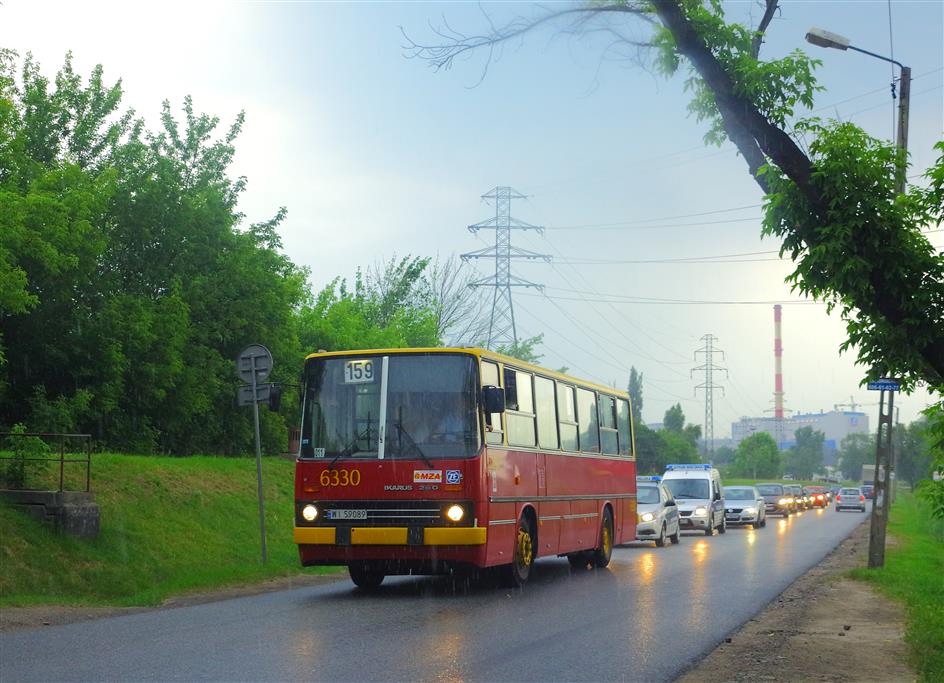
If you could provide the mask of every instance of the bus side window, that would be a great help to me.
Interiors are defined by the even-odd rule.
[[[554,381],[543,377],[535,377],[535,398],[537,421],[538,443],[541,448],[552,449],[557,449],[559,445],[557,427],[557,417],[555,405],[555,396]]]
[[[491,444],[502,444],[503,440],[502,413],[486,414],[486,443]],[[498,366],[494,363],[483,361],[481,365],[482,386],[501,386],[499,375]]]
[[[569,451],[578,451],[577,425],[574,392],[574,387],[558,384],[557,387],[559,430],[562,450]]]
[[[598,410],[600,421],[600,430],[602,445],[602,452],[605,454],[610,454],[614,455],[618,454],[618,436],[617,427],[615,398],[600,394],[598,396]]]
[[[532,376],[528,373],[512,370],[506,367],[505,371],[506,389],[506,415],[509,445],[532,447],[536,446],[535,429],[535,419],[532,386]],[[514,401],[509,407],[508,386],[513,383],[514,389]]]
[[[619,454],[628,456],[632,455],[632,448],[629,405],[627,401],[620,399],[617,403],[618,412],[617,417],[619,440]]]
[[[579,432],[579,440],[580,450],[586,452],[600,452],[599,431],[599,424],[595,393],[585,389],[577,389],[577,401]]]

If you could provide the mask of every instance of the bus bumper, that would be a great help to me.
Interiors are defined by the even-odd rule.
[[[487,531],[486,527],[472,527],[450,528],[437,527],[418,529],[412,533],[408,527],[355,527],[342,529],[344,538],[339,538],[338,527],[295,527],[293,535],[295,544],[304,545],[355,546],[359,545],[410,546],[459,546],[482,545],[486,543]],[[421,536],[415,532],[422,531]]]

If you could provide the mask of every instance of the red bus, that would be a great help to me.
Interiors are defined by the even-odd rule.
[[[294,539],[303,565],[346,565],[356,586],[376,589],[387,575],[448,573],[496,567],[510,585],[520,585],[527,581],[537,557],[566,556],[574,567],[606,567],[614,545],[636,539],[636,469],[629,395],[482,349],[422,348],[317,353],[306,357],[301,440],[296,466]]]

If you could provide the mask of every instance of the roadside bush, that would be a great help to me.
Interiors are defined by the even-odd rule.
[[[49,447],[40,437],[24,436],[26,429],[23,424],[17,424],[12,429],[11,436],[7,437],[6,446],[11,455],[6,461],[5,466],[2,471],[5,487],[11,489],[26,489],[28,482],[45,474],[48,468]]]

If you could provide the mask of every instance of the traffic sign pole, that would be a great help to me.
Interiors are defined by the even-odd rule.
[[[258,401],[257,398],[256,357],[254,354],[251,358],[251,373],[253,400],[253,408],[257,472],[257,480],[261,550],[262,563],[266,564],[267,560],[266,535],[264,511],[264,498],[262,478],[261,457],[261,444]]]

